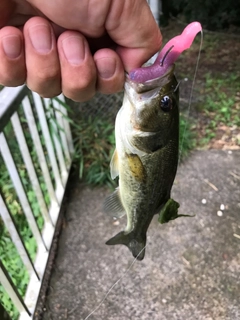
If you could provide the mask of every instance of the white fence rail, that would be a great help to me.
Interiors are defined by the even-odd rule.
[[[0,281],[4,294],[9,296],[13,304],[17,309],[13,316],[14,320],[19,316],[19,320],[32,319],[34,312],[46,266],[53,237],[61,206],[74,152],[70,128],[67,118],[67,111],[64,105],[64,99],[62,95],[55,99],[44,99],[29,90],[24,86],[14,88],[4,88],[0,93],[0,219]],[[13,265],[19,257],[19,273],[24,267],[26,272],[23,277],[29,278],[25,287],[20,293],[18,282],[11,268],[11,261],[6,257],[9,246],[9,240],[16,249],[17,255],[12,255]],[[28,235],[24,237],[24,232]]]

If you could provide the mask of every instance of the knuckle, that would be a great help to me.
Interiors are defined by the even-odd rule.
[[[49,67],[44,67],[46,68],[38,69],[33,77],[37,79],[39,83],[45,83],[47,81],[52,81],[58,79],[60,76],[59,68]]]
[[[42,68],[44,69],[39,69],[34,73],[28,73],[27,82],[28,87],[33,91],[37,92],[39,95],[45,98],[51,98],[56,96],[61,93],[60,76],[59,70],[56,68]]]
[[[74,101],[79,102],[84,102],[90,100],[95,94],[95,90],[72,90],[66,89],[64,90],[63,91],[64,95],[68,98]]]
[[[60,80],[56,79],[58,80],[53,79],[52,81],[49,80],[41,83],[41,82],[33,80],[28,78],[27,81],[27,85],[29,88],[31,90],[38,93],[38,94],[44,98],[52,98],[60,94],[61,92]]]
[[[41,97],[46,98],[53,98],[59,95],[60,93],[61,95],[61,89],[57,89],[53,90],[51,92],[47,92],[39,93]]]
[[[65,96],[75,101],[83,102],[88,100],[92,98],[94,95],[96,91],[96,79],[91,77],[92,76],[83,76],[81,75],[77,81],[73,81],[65,82],[63,84],[63,92]]]
[[[25,83],[26,78],[25,75],[14,75],[14,76],[11,74],[6,75],[0,75],[0,84],[4,86],[13,87],[19,86]]]

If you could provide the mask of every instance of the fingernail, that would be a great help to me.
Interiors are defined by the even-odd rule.
[[[62,46],[64,53],[65,57],[71,65],[78,65],[82,63],[85,57],[85,46],[84,41],[81,37],[75,36],[68,36],[70,37],[64,39],[62,42]]]
[[[37,52],[43,54],[47,54],[52,48],[52,32],[49,26],[45,25],[35,25],[37,26],[30,27],[29,30],[29,34],[32,45]]]
[[[2,41],[3,49],[6,55],[11,59],[15,59],[19,57],[22,51],[22,42],[19,36],[15,35],[11,35],[13,36],[6,36],[2,38]]]
[[[105,79],[109,79],[110,78],[114,75],[116,68],[116,63],[115,59],[111,58],[103,58],[96,60],[96,61],[98,72],[101,78]]]

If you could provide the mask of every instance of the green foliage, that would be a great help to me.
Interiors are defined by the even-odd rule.
[[[212,75],[211,73],[207,73],[205,77],[205,81],[204,100],[202,106],[202,111],[204,116],[207,120],[204,128],[205,134],[201,141],[201,145],[207,144],[211,139],[215,138],[217,130],[219,126],[223,125],[230,128],[239,127],[240,125],[240,107],[236,100],[236,94],[238,90],[238,86],[240,81],[240,76],[236,73],[232,73],[227,76],[223,77],[218,75]]]
[[[74,134],[76,137],[75,142],[76,154],[75,158],[79,167],[79,177],[86,183],[94,185],[107,185],[111,187],[115,185],[110,176],[109,165],[112,153],[113,153],[115,146],[114,125],[109,121],[100,118],[96,118],[89,116],[91,117],[78,119],[74,125]]]
[[[196,21],[200,21],[204,27],[210,30],[217,30],[227,28],[232,25],[240,26],[240,18],[239,20],[240,13],[240,9],[239,2],[234,0],[224,1],[226,0],[173,0],[167,6],[170,13],[174,15],[180,14],[184,16],[187,22]]]
[[[2,286],[0,285],[0,297],[1,302],[8,314],[12,320],[17,320],[19,316],[19,313],[15,306],[13,304],[11,300],[6,292]]]

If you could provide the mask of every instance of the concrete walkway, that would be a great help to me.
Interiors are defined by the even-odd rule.
[[[145,260],[135,263],[125,276],[114,288],[102,305],[89,319],[102,320],[151,320],[240,320],[240,150],[231,152],[212,150],[212,151],[195,151],[184,164],[180,166],[173,190],[173,198],[181,204],[181,214],[196,214],[195,218],[181,218],[164,225],[159,225],[155,217],[148,231],[148,243]],[[115,281],[124,273],[133,261],[130,251],[124,246],[105,246],[105,241],[125,227],[126,219],[114,222],[101,211],[103,201],[109,191],[105,189],[91,189],[76,185],[72,192],[66,215],[66,220],[60,238],[57,256],[50,281],[43,320],[83,320],[95,308]],[[224,205],[225,209],[220,211],[220,205]]]

